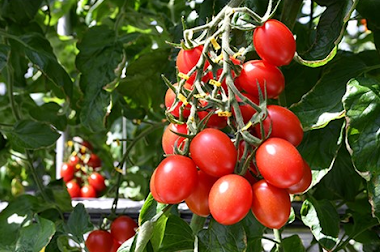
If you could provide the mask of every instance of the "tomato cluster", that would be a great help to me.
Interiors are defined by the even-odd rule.
[[[123,243],[135,235],[138,225],[135,220],[130,217],[126,215],[121,215],[115,219],[111,222],[109,230],[100,229],[90,232],[85,242],[85,244],[89,252],[116,252],[122,243]]]
[[[98,155],[94,153],[92,145],[87,141],[69,141],[68,146],[73,150],[68,158],[62,165],[60,170],[60,174],[65,183],[71,198],[75,198],[79,197],[86,198],[94,198],[99,196],[106,188],[105,177],[101,173],[101,168],[102,162]]]
[[[278,229],[287,223],[291,210],[290,194],[301,194],[309,188],[312,178],[311,169],[296,148],[303,139],[303,128],[297,116],[287,108],[276,104],[276,100],[282,93],[285,87],[285,79],[279,67],[289,64],[292,60],[296,49],[295,40],[290,30],[281,22],[271,19],[256,27],[253,34],[254,47],[260,59],[244,61],[231,54],[228,59],[218,62],[212,58],[223,50],[204,50],[204,46],[200,45],[189,49],[182,48],[177,57],[176,65],[182,80],[169,87],[165,97],[166,115],[170,122],[163,135],[162,146],[166,156],[154,171],[150,183],[151,194],[157,202],[168,204],[175,204],[185,201],[191,211],[200,216],[211,216],[221,224],[228,225],[240,222],[251,210],[259,222],[267,227]],[[271,105],[267,105],[268,98],[272,101]],[[207,53],[210,57],[201,57]],[[208,61],[213,59],[213,65]]]

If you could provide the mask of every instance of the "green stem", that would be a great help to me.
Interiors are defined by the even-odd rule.
[[[33,165],[33,160],[30,151],[26,150],[26,154],[28,162],[28,167],[31,174],[35,183],[36,183],[38,189],[40,193],[42,198],[47,202],[51,202],[51,201],[46,194],[44,190],[44,187],[42,182],[36,171],[36,170]],[[61,215],[63,216],[62,213]]]
[[[192,229],[194,234],[198,233],[199,231],[203,229],[206,218],[204,217],[202,217],[196,214],[193,214],[190,224],[191,229]]]
[[[282,239],[280,230],[278,229],[273,229],[275,240],[277,242],[276,245],[276,250],[274,251],[279,252],[281,251],[281,243]]]

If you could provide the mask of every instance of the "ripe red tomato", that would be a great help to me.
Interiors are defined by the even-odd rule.
[[[155,184],[154,182],[156,192],[161,200],[165,203],[170,204],[176,204],[181,202],[187,198],[193,191],[197,181],[197,169],[195,164],[192,159],[184,156],[178,155],[170,155],[161,162],[156,169],[155,180]]]
[[[212,217],[219,223],[225,225],[231,225],[236,223],[243,219],[247,214],[251,208],[252,200],[252,189],[250,183],[243,177],[239,175],[235,174],[229,174],[220,178],[215,182],[210,191],[209,198],[209,206]]]
[[[164,203],[164,202],[159,196],[156,191],[155,183],[156,185],[155,178],[157,168],[153,173],[150,180],[150,191],[153,197],[156,201],[160,203]]]
[[[124,215],[118,217],[111,223],[110,230],[111,234],[115,240],[119,242],[119,243],[123,243],[135,235],[136,231],[135,231],[138,227],[138,225],[135,220],[134,221],[131,217]]]
[[[106,188],[105,179],[102,175],[97,172],[92,172],[88,178],[88,181],[91,186],[98,192],[101,192]]]
[[[296,43],[292,33],[284,24],[277,20],[272,19],[265,22],[262,26],[258,27],[254,30],[253,39],[254,46],[258,55],[264,60],[273,65],[278,66],[288,65],[293,58],[296,50]]]
[[[296,184],[286,189],[291,194],[301,194],[305,192],[308,189],[312,182],[312,173],[310,167],[304,159],[303,174],[302,179]]]
[[[266,85],[267,95],[268,98],[275,98],[284,90],[285,86],[285,79],[280,69],[273,65],[267,63],[261,60],[251,60],[243,64],[243,68],[239,76],[235,80],[238,86],[239,86],[248,93],[256,97],[259,95],[257,83],[259,83],[260,89],[264,95],[264,88]]]
[[[192,140],[190,144],[190,154],[196,165],[202,170],[208,174],[215,177],[221,177],[221,176],[233,173],[237,159],[237,151],[234,145],[230,139],[226,134],[219,130],[210,128],[206,128],[195,136]]]
[[[252,117],[256,112],[256,111],[253,107],[246,103],[243,103],[241,99],[237,96],[236,95],[237,102],[238,100],[240,110],[243,118],[243,122],[246,124]],[[258,98],[257,98],[252,95],[245,93],[242,94],[251,101],[256,104],[259,104],[259,102]],[[233,112],[234,114],[234,111]]]
[[[75,155],[71,155],[73,156],[70,156],[68,163],[73,166],[76,167],[77,164],[81,164],[82,162],[79,156]]]
[[[182,73],[187,74],[198,62],[202,54],[203,48],[202,44],[201,45],[194,48],[186,50],[185,49],[181,49],[177,55],[176,64],[177,67],[179,72]],[[196,71],[195,71],[186,82],[190,84],[193,84],[195,80],[196,75]],[[209,73],[202,77],[202,82],[207,82],[211,77],[212,79],[212,74],[210,71]],[[209,66],[209,62],[207,60],[205,63],[204,69],[205,69]]]
[[[210,214],[209,203],[208,204],[209,197],[209,193],[214,183],[216,182],[217,178],[211,176],[200,170],[198,170],[198,176],[197,183],[194,190],[193,191],[189,197],[187,197],[185,201],[190,210],[194,213],[200,216],[206,217]]]
[[[176,117],[179,118],[180,114],[180,110],[181,106],[184,106],[182,114],[183,117],[186,118],[190,115],[191,104],[183,105],[183,101],[179,101],[174,109],[170,113]],[[176,98],[176,94],[175,93],[172,89],[168,88],[165,95],[165,105],[167,110],[170,110]],[[190,84],[186,83],[185,82],[184,88],[189,89],[190,91],[191,87]],[[178,83],[177,83],[172,86],[178,86]]]
[[[252,200],[252,205],[251,210],[254,215],[260,223],[269,228],[278,229],[285,225],[289,218],[291,210],[291,204],[290,197],[286,189],[281,189],[274,186],[268,183],[264,180],[261,180],[253,185],[252,188],[253,195]]]
[[[227,118],[222,116],[218,116],[218,114],[212,114],[208,120],[206,126],[209,128],[222,129],[227,126]],[[198,111],[197,113],[199,117],[200,121],[201,120],[207,116],[210,111]]]
[[[80,197],[81,189],[77,182],[74,180],[72,180],[68,182],[67,181],[66,185],[68,192],[69,193],[71,198],[75,198]]]
[[[269,138],[260,145],[257,150],[256,155],[256,162],[258,169],[265,180],[269,183],[277,187],[282,188],[286,188],[290,187],[294,185],[300,181],[303,175],[303,159],[296,148],[289,142],[283,139],[279,138]]]
[[[266,136],[269,132],[271,126],[271,132],[270,137],[276,137],[284,139],[288,141],[294,145],[294,146],[298,146],[301,142],[303,138],[303,134],[304,134],[302,126],[297,116],[293,112],[286,108],[281,106],[275,105],[269,105],[267,108],[268,114],[267,118],[263,122],[263,126]],[[261,132],[259,123],[255,127],[257,133],[261,138]]]
[[[96,191],[94,187],[90,185],[84,185],[80,190],[80,197],[85,198],[94,198],[98,195],[96,195]]]
[[[121,243],[117,242],[114,238],[112,247],[110,251],[111,252],[117,252],[118,249],[121,245]]]
[[[75,166],[74,166],[70,163],[63,163],[62,168],[61,166],[60,174],[64,181],[67,182],[68,182],[74,178],[74,175],[76,170]]]
[[[90,233],[85,242],[86,247],[88,248],[89,252],[110,252],[110,250],[113,245],[113,238],[111,234],[107,231],[103,230],[95,230]]]
[[[101,164],[101,160],[98,155],[97,155],[93,153],[91,153],[89,159],[86,164],[90,167],[95,168],[93,169],[101,167],[102,163]]]
[[[185,124],[178,124],[170,123],[166,128],[164,131],[162,138],[162,147],[165,153],[165,154],[169,155],[170,154],[174,154],[174,147],[177,146],[177,147],[186,139],[174,133],[187,134],[187,125]]]

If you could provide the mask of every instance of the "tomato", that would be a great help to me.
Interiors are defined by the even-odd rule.
[[[176,117],[179,118],[180,116],[180,110],[181,106],[184,106],[182,114],[183,117],[186,118],[190,115],[191,104],[187,104],[185,107],[182,101],[179,101],[174,109],[170,113]],[[170,110],[172,106],[176,99],[176,95],[174,91],[170,88],[168,88],[165,95],[165,105],[167,110]],[[184,88],[189,89],[191,88],[190,85],[186,83],[184,86]],[[177,83],[172,86],[178,87],[178,83]]]
[[[218,116],[218,114],[213,113],[209,118],[206,125],[209,128],[222,129],[227,126],[227,118],[222,116]],[[210,112],[211,111],[198,111],[197,113],[199,117],[200,121],[201,120],[207,116]]]
[[[110,250],[113,245],[113,238],[111,234],[108,231],[104,230],[95,230],[91,232],[90,233],[85,242],[86,247],[88,248],[89,252],[110,252]]]
[[[88,178],[88,181],[91,186],[95,188],[94,189],[98,192],[100,192],[102,191],[106,188],[105,179],[101,174],[97,172],[92,172]]]
[[[252,117],[256,112],[256,110],[250,105],[246,103],[242,103],[244,102],[237,96],[236,95],[236,100],[238,101],[241,114],[242,114],[244,124],[248,123]],[[258,98],[257,98],[252,95],[245,93],[243,93],[243,97],[244,96],[254,103],[257,104],[259,104],[259,102]],[[233,112],[234,114],[234,111]]]
[[[80,197],[85,198],[94,198],[98,195],[96,195],[96,191],[94,187],[90,185],[84,185],[80,190]]]
[[[110,252],[117,252],[118,249],[121,245],[121,243],[117,242],[114,238],[113,243],[113,244],[110,250]]]
[[[156,190],[155,183],[156,185],[155,177],[157,169],[153,171],[153,173],[150,180],[150,191],[153,197],[156,201],[160,203],[164,203],[164,202],[157,193]]]
[[[194,213],[200,216],[206,217],[210,214],[209,203],[208,204],[209,197],[209,193],[214,183],[216,182],[217,178],[211,176],[200,170],[198,170],[198,176],[197,183],[194,190],[193,191],[189,197],[187,197],[185,201],[190,210]]]
[[[278,66],[288,65],[293,58],[296,50],[296,43],[292,33],[284,24],[277,20],[272,19],[265,22],[262,26],[258,27],[254,30],[253,37],[253,43],[257,53],[260,57],[262,59],[273,65]]]
[[[197,180],[197,169],[195,164],[192,159],[184,156],[178,155],[170,155],[161,162],[156,169],[155,180],[155,189],[158,196],[164,203],[171,204],[176,204],[181,202],[187,198],[192,192],[196,184]]]
[[[237,151],[234,145],[230,139],[226,134],[219,130],[210,128],[206,128],[195,136],[192,140],[190,144],[190,154],[196,165],[202,170],[208,174],[215,177],[221,177],[221,176],[233,173],[237,159]]]
[[[75,180],[72,180],[66,183],[67,190],[70,195],[71,198],[75,198],[80,197],[81,188],[80,187],[78,184]]]
[[[88,150],[93,151],[93,147],[91,143],[88,141],[85,140],[81,142],[81,144],[82,146],[87,148]]]
[[[231,225],[236,223],[243,219],[247,214],[251,208],[252,200],[252,189],[250,183],[246,179],[239,175],[235,174],[229,174],[220,178],[215,182],[210,191],[209,198],[209,205],[211,214],[214,219],[219,223],[225,225]]]
[[[286,189],[291,194],[301,194],[305,192],[308,189],[312,182],[312,173],[310,167],[304,159],[303,174],[302,179],[296,184]]]
[[[91,153],[89,158],[86,164],[90,167],[94,168],[98,168],[101,167],[101,160],[98,155],[97,155],[93,153]]]
[[[296,148],[289,142],[283,139],[279,138],[269,138],[260,145],[257,150],[256,155],[256,162],[258,169],[265,180],[269,183],[277,187],[282,188],[287,188],[298,183],[301,179],[303,175],[303,159]]]
[[[273,65],[267,63],[261,60],[251,60],[243,64],[242,70],[239,76],[235,80],[238,86],[239,86],[248,93],[256,97],[259,97],[258,87],[257,85],[259,82],[260,90],[264,95],[264,88],[266,85],[267,98],[275,98],[284,90],[285,86],[285,79],[280,69]]]
[[[123,243],[135,235],[136,231],[135,231],[138,227],[138,225],[135,220],[134,221],[131,217],[124,215],[122,215],[113,220],[110,227],[110,232],[114,239],[120,243]]]
[[[164,131],[162,138],[162,147],[165,153],[165,154],[169,155],[170,154],[174,154],[174,147],[177,146],[177,147],[186,139],[174,133],[187,134],[187,125],[185,124],[178,124],[170,123],[166,128]]]
[[[75,155],[71,155],[73,156],[70,156],[68,163],[73,166],[76,167],[77,164],[81,164],[82,162],[79,156]]]
[[[64,181],[67,182],[68,182],[74,178],[74,175],[76,170],[75,166],[70,163],[63,163],[62,168],[61,166],[60,174]]]
[[[177,55],[176,64],[177,67],[179,72],[182,73],[187,74],[198,62],[202,54],[203,48],[202,44],[201,45],[194,48],[185,50],[186,49],[181,49]],[[186,82],[190,84],[193,84],[195,80],[196,74],[197,71],[195,71]],[[202,77],[202,82],[207,82],[211,77],[212,79],[212,74],[210,71],[209,73]],[[208,61],[205,62],[204,70],[206,70],[209,65]]]
[[[269,228],[278,229],[285,225],[289,218],[291,210],[291,204],[290,197],[288,193],[285,189],[278,188],[268,183],[264,180],[261,180],[253,185],[252,188],[253,195],[252,200],[252,205],[251,209],[253,214],[260,223]]]
[[[270,137],[276,137],[284,139],[288,141],[294,145],[294,146],[298,146],[301,142],[303,138],[303,134],[304,134],[302,126],[297,116],[293,112],[286,108],[281,106],[275,105],[269,105],[267,108],[268,114],[267,118],[263,122],[263,126],[266,136],[270,132]],[[259,123],[255,127],[257,133],[261,138],[261,132]],[[271,133],[270,131],[271,127]]]

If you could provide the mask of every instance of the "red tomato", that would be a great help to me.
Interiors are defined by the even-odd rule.
[[[138,225],[135,220],[134,221],[131,217],[124,215],[118,217],[111,223],[110,230],[111,234],[115,240],[119,242],[119,243],[123,243],[135,235],[136,231],[135,231],[138,227]]]
[[[117,242],[114,238],[112,247],[110,251],[111,252],[117,252],[118,249],[121,245],[121,243]]]
[[[259,95],[257,83],[259,83],[260,89],[264,95],[264,88],[266,85],[267,97],[270,98],[275,98],[284,90],[285,86],[285,79],[280,69],[273,65],[267,63],[261,60],[251,60],[243,64],[243,68],[239,76],[235,80],[238,86],[239,86],[248,93],[256,97],[259,97]]]
[[[180,144],[186,139],[183,137],[181,137],[175,133],[187,134],[187,125],[185,124],[178,124],[170,123],[166,128],[164,131],[162,138],[162,147],[165,153],[165,154],[169,155],[170,154],[174,154],[174,146],[180,146]]]
[[[278,66],[288,65],[293,58],[296,50],[296,43],[292,33],[284,24],[277,20],[272,19],[265,22],[262,26],[258,27],[254,30],[253,39],[254,46],[258,55],[264,60],[273,65]]]
[[[252,117],[256,112],[256,111],[253,107],[246,103],[242,103],[244,102],[237,96],[236,97],[237,102],[238,100],[240,110],[243,118],[243,121],[245,124],[249,122]],[[252,95],[245,93],[242,94],[251,101],[256,104],[259,104],[259,102],[258,98],[257,98]]]
[[[258,179],[253,175],[255,174],[253,169],[251,168],[249,168],[245,174],[244,177],[248,182],[252,185],[258,181]]]
[[[63,163],[62,168],[61,166],[60,174],[64,181],[67,182],[68,182],[74,178],[74,175],[76,170],[75,166],[70,163]]]
[[[257,150],[256,155],[256,162],[258,169],[265,180],[269,183],[277,187],[282,188],[287,188],[292,186],[298,183],[301,179],[303,175],[303,159],[296,148],[292,144],[285,140],[280,138],[269,138],[260,145]]]
[[[213,177],[200,170],[198,170],[198,176],[197,183],[195,187],[195,188],[189,197],[187,197],[185,201],[190,210],[194,213],[200,216],[206,217],[210,214],[209,203],[208,204],[209,197],[209,193],[211,189],[211,188],[217,179],[216,177]]]
[[[95,188],[94,189],[98,192],[100,192],[102,191],[106,188],[105,179],[102,175],[97,172],[94,172],[88,177],[88,181],[91,186]]]
[[[97,155],[93,153],[91,153],[89,159],[86,164],[90,167],[95,168],[101,167],[101,160],[98,155]]]
[[[222,129],[227,126],[227,118],[222,116],[218,116],[218,114],[212,114],[208,120],[206,126],[209,128]],[[198,115],[200,120],[201,120],[207,116],[210,111],[201,111],[197,112]]]
[[[197,181],[197,169],[192,159],[184,156],[178,155],[170,155],[161,162],[156,169],[155,180],[155,189],[158,196],[164,203],[169,204],[176,204],[181,202],[187,198],[193,191]]]
[[[103,230],[95,230],[90,233],[85,242],[86,247],[88,248],[89,252],[109,252],[113,245],[113,238],[111,234],[107,231]]]
[[[304,159],[303,174],[302,179],[296,184],[286,189],[291,194],[301,194],[305,192],[308,189],[312,182],[312,173],[310,168],[306,161]]]
[[[202,54],[203,49],[202,45],[191,49],[185,50],[186,49],[181,49],[177,55],[176,64],[177,67],[179,72],[182,73],[187,74],[198,62]],[[195,80],[196,74],[197,71],[195,71],[186,82],[190,84],[193,84]],[[212,74],[210,71],[209,73],[202,77],[202,82],[207,82],[211,77],[212,79]],[[205,69],[209,66],[209,62],[207,60],[205,63],[204,69]]]
[[[185,107],[182,101],[179,101],[174,109],[170,113],[176,117],[179,118],[180,114],[180,110],[181,106],[184,106],[182,114],[183,117],[186,118],[190,115],[191,104],[187,104]],[[170,110],[174,102],[175,102],[176,96],[175,92],[170,88],[168,88],[165,95],[165,105],[167,110]],[[187,82],[184,86],[184,88],[189,89],[191,88],[189,84]],[[172,86],[178,86],[178,83],[177,83]]]
[[[266,136],[270,131],[271,127],[271,132],[270,137],[275,137],[284,139],[288,141],[294,145],[294,146],[298,146],[301,142],[303,138],[303,134],[304,134],[302,126],[297,116],[293,112],[286,108],[281,106],[275,105],[269,105],[267,108],[268,114],[267,118],[263,122],[263,126]],[[260,125],[258,123],[255,127],[257,134],[261,137]]]
[[[80,197],[81,188],[80,187],[76,181],[74,180],[72,180],[68,182],[67,181],[66,185],[68,192],[69,193],[71,198],[75,198]]]
[[[269,228],[278,229],[285,225],[289,218],[291,210],[291,204],[290,197],[286,189],[281,189],[274,186],[268,183],[264,180],[261,180],[253,185],[252,188],[253,193],[251,210],[254,215],[260,223]]]
[[[160,203],[164,203],[164,202],[159,196],[156,191],[156,187],[155,186],[156,182],[155,181],[155,177],[157,169],[153,171],[153,173],[150,180],[150,191],[153,197],[156,201]]]
[[[98,195],[96,195],[96,191],[94,187],[90,185],[84,185],[80,190],[80,197],[85,198],[94,198]]]
[[[75,167],[76,167],[77,164],[81,164],[82,162],[80,158],[78,157],[80,156],[74,155],[72,156],[70,156],[69,161],[68,163]]]
[[[209,205],[211,214],[216,221],[221,224],[226,225],[231,225],[236,223],[243,219],[247,214],[251,208],[252,200],[252,189],[250,183],[246,179],[239,175],[235,174],[230,174],[222,177],[217,180],[212,187],[210,191],[209,198]]]

